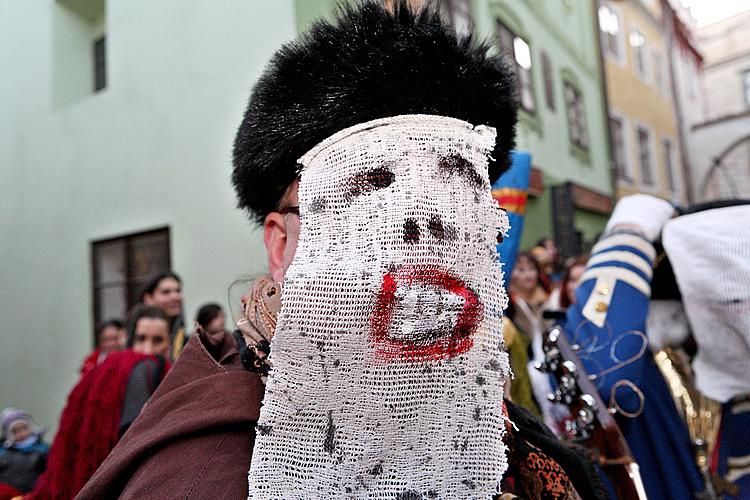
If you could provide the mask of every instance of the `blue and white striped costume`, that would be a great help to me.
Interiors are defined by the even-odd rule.
[[[702,479],[694,462],[688,432],[675,407],[668,388],[648,346],[645,324],[648,311],[653,262],[656,253],[650,242],[637,234],[620,232],[602,238],[594,248],[576,294],[577,303],[568,310],[565,327],[570,342],[580,346],[579,354],[588,373],[597,377],[594,381],[605,404],[615,403],[624,413],[639,414],[633,418],[618,417],[618,422],[639,466],[649,499],[688,499],[703,490]]]

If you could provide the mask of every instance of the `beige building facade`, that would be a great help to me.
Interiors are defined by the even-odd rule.
[[[663,24],[662,7],[660,0],[632,0],[620,1],[602,0],[599,6],[599,21],[603,55],[605,62],[606,85],[609,110],[609,122],[617,197],[638,192],[648,193],[683,205],[688,200],[680,150],[680,136],[676,115],[669,64],[669,49]]]

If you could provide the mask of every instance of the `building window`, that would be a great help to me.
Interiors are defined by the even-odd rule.
[[[638,75],[643,79],[648,79],[648,71],[647,50],[645,37],[637,30],[633,30],[630,35],[629,40],[634,52],[635,68]]]
[[[168,228],[161,229],[93,242],[92,247],[92,263],[94,318],[97,323],[110,318],[123,318],[129,309],[138,301],[141,288],[156,274],[170,270],[170,237]]]
[[[552,66],[551,62],[546,52],[542,51],[541,56],[545,93],[546,106],[551,110],[554,111],[555,107],[554,84]]]
[[[621,24],[619,15],[607,5],[602,5],[598,10],[599,25],[602,35],[602,45],[605,53],[619,60],[623,59],[622,38]]]
[[[615,171],[615,175],[619,179],[627,181],[631,181],[627,160],[627,154],[626,131],[624,123],[622,119],[611,115],[609,119],[611,136],[611,145]]]
[[[662,142],[663,153],[665,170],[668,187],[671,192],[676,192],[676,185],[674,171],[674,150],[672,142],[668,139],[664,138]]]
[[[582,149],[587,150],[589,146],[589,142],[583,97],[579,89],[569,82],[565,81],[564,86],[571,143]]]
[[[652,160],[651,135],[647,129],[639,126],[637,129],[637,133],[638,151],[640,167],[641,179],[644,185],[650,186],[654,186],[654,180]]]
[[[666,78],[667,80],[663,59],[660,53],[654,51],[653,56],[653,69],[655,85],[659,91],[665,94],[667,93]]]
[[[50,43],[52,87],[52,107],[57,110],[80,100],[96,94],[107,87],[106,0],[54,0],[50,2],[53,10]]]
[[[506,26],[498,20],[498,35],[502,52],[513,62],[518,84],[518,91],[519,103],[524,110],[530,113],[535,113],[535,102],[531,69],[532,65],[530,47],[528,43],[514,33]]]
[[[104,89],[106,86],[106,36],[102,36],[93,41],[93,50],[94,86],[94,92]]]
[[[744,90],[745,104],[750,108],[750,70],[748,70],[743,73],[743,84]]]

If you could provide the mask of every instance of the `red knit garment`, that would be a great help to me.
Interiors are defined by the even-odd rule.
[[[0,483],[0,500],[10,500],[17,496],[20,496],[24,493],[13,486],[6,483]]]
[[[71,500],[79,492],[116,444],[119,438],[119,424],[129,376],[138,362],[149,359],[157,362],[155,357],[136,353],[130,349],[111,354],[99,365],[82,374],[81,378],[69,395],[67,404],[61,415],[59,429],[49,453],[47,469],[38,480],[34,489],[25,499],[54,500]],[[160,376],[164,375],[166,368]]]

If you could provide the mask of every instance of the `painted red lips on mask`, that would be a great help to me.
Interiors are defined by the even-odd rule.
[[[371,344],[377,356],[383,360],[426,361],[450,358],[469,350],[473,344],[473,336],[483,317],[483,306],[475,291],[445,269],[434,267],[405,265],[384,275],[371,318]]]

